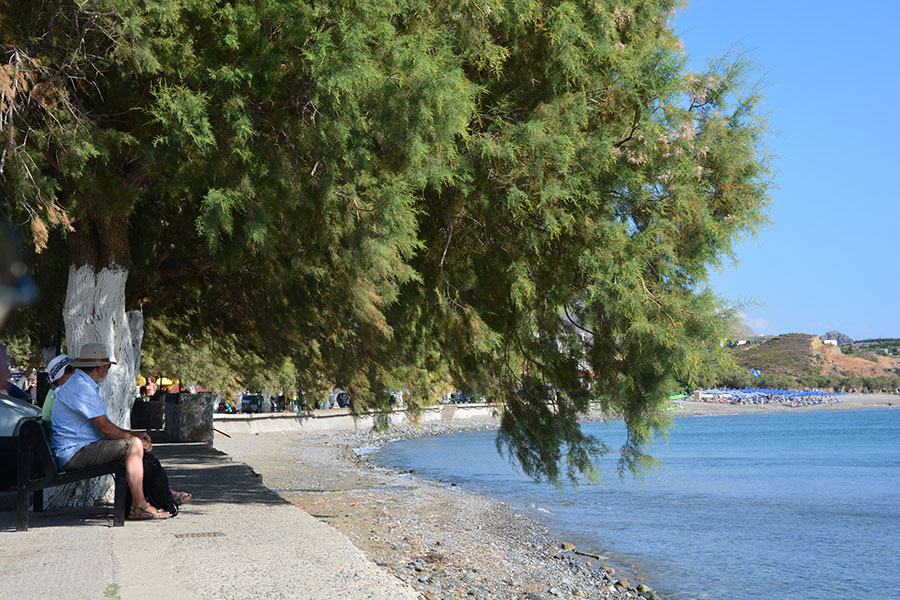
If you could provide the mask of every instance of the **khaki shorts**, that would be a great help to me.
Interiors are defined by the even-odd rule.
[[[62,468],[63,471],[68,471],[106,463],[124,459],[129,453],[133,440],[132,438],[121,438],[123,439],[110,440],[106,439],[95,442],[81,448]]]

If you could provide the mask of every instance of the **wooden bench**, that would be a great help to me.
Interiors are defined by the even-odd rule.
[[[41,424],[37,420],[24,422],[20,427],[19,438],[18,478],[16,513],[16,531],[28,531],[28,510],[32,495],[35,512],[43,511],[43,489],[110,474],[115,475],[115,496],[113,526],[124,526],[128,488],[126,480],[124,461],[116,461],[71,471],[58,471]]]

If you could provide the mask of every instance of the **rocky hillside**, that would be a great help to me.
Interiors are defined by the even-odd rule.
[[[822,375],[828,375],[847,376],[855,374],[864,377],[895,376],[900,377],[900,357],[878,355],[873,352],[858,353],[850,355],[842,353],[839,348],[823,344],[822,351]]]
[[[837,342],[839,346],[849,345],[853,344],[854,340],[848,336],[837,331],[832,330],[819,337],[822,341],[829,340],[833,340]]]
[[[741,323],[736,325],[732,331],[732,337],[737,340],[740,339],[746,339],[751,338],[757,336],[756,332],[748,325],[745,323]]]
[[[736,362],[742,367],[756,369],[765,374],[782,374],[794,376],[813,375],[828,375],[843,376],[858,375],[862,377],[895,376],[900,378],[900,357],[878,356],[874,352],[849,355],[841,353],[840,348],[823,343],[818,336],[805,334],[782,334],[769,339],[762,343],[735,347],[733,351]]]

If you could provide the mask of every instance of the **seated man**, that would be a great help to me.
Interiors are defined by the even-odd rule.
[[[121,429],[108,419],[99,384],[107,375],[112,364],[107,347],[102,344],[86,344],[81,350],[79,357],[70,364],[77,369],[65,384],[57,388],[53,409],[51,446],[62,470],[72,470],[121,459],[125,459],[126,477],[132,496],[131,518],[140,519],[166,518],[172,515],[149,504],[143,492],[143,452],[150,449],[150,436],[145,432],[134,432]]]

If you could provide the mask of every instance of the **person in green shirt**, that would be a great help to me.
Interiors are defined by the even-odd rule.
[[[52,415],[52,410],[55,398],[55,389],[64,384],[74,372],[74,367],[70,365],[72,358],[65,354],[61,354],[50,361],[47,366],[47,369],[51,387],[44,400],[42,421],[48,440],[52,431],[51,423]]]

